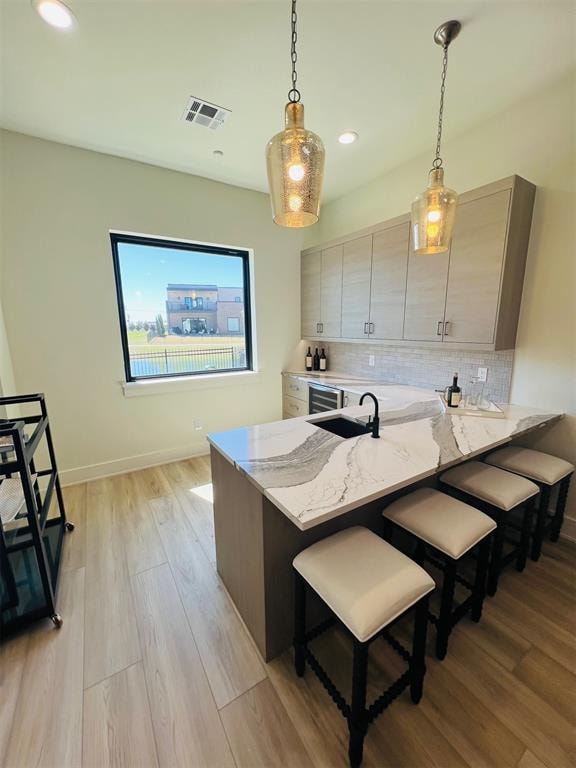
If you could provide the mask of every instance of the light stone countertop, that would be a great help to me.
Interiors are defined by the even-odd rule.
[[[364,422],[374,412],[372,403],[260,425],[240,428],[208,435],[209,443],[241,472],[300,529],[304,530],[433,475],[441,470],[507,442],[512,438],[559,419],[562,415],[514,405],[504,406],[505,418],[488,418],[447,414],[438,394],[430,390],[395,385],[355,384],[347,378],[347,390],[360,393],[369,389],[378,397],[380,406],[380,439],[374,440],[370,434],[344,439],[309,422],[341,415]]]

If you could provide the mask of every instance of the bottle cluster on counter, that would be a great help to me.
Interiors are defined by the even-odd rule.
[[[315,371],[326,372],[328,365],[328,361],[325,353],[325,349],[321,347],[321,354],[319,354],[318,348],[315,348],[315,352],[313,356],[309,345],[305,359],[305,367],[306,371]]]

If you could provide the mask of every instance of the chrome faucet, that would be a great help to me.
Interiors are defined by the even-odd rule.
[[[375,438],[379,438],[379,406],[378,401],[376,397],[373,393],[369,392],[365,392],[360,398],[359,405],[362,405],[365,398],[368,397],[372,398],[375,407],[375,411],[373,419],[370,415],[368,422],[368,427],[371,427],[372,437]]]

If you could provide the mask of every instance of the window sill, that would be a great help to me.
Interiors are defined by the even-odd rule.
[[[133,397],[153,395],[193,390],[199,390],[258,383],[260,379],[259,371],[240,371],[232,372],[173,377],[157,380],[143,380],[131,382],[122,382],[121,386],[125,397]]]

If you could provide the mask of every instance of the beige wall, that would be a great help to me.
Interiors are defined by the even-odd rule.
[[[515,173],[538,185],[512,379],[511,402],[568,413],[567,419],[533,441],[540,447],[576,463],[576,308],[575,79],[573,75],[551,86],[537,96],[516,105],[466,134],[445,143],[442,154],[445,160],[447,184],[458,190],[466,190]],[[324,206],[320,226],[309,232],[306,244],[312,245],[406,212],[413,197],[425,186],[431,157],[427,154]],[[576,480],[569,499],[569,514],[576,519]],[[576,538],[576,521],[567,525],[567,530]]]
[[[145,464],[206,450],[205,433],[281,417],[280,372],[299,339],[299,255],[302,234],[283,230],[273,225],[268,196],[196,177],[4,131],[1,137],[4,151],[2,181],[4,270],[1,294],[18,392],[45,391],[62,470],[89,467],[84,473],[120,471],[132,463]],[[258,380],[229,387],[212,387],[126,399],[122,392],[123,364],[108,230],[113,229],[253,248],[258,360],[261,370]],[[67,473],[65,480],[77,479],[82,473]],[[195,418],[204,430],[195,430]]]

